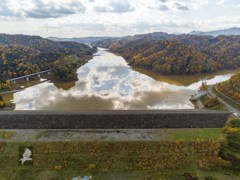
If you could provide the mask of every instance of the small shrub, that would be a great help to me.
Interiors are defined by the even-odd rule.
[[[222,108],[222,105],[220,104],[217,105],[212,107],[211,110],[218,110]]]
[[[232,128],[234,128],[239,127],[240,129],[240,119],[233,118],[229,120],[228,121],[228,126]]]
[[[91,169],[95,169],[95,165],[93,164],[89,164],[89,167],[87,168]]]
[[[59,171],[60,169],[61,171],[62,167],[60,164],[59,166],[55,166],[54,169]]]
[[[219,105],[220,103],[217,99],[217,97],[213,98],[211,98],[205,102],[205,106],[208,107],[213,107]]]

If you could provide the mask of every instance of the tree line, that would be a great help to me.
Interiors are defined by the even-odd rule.
[[[5,79],[17,77],[25,75],[30,74],[49,69],[54,68],[58,61],[64,63],[64,57],[68,56],[73,54],[80,58],[84,58],[91,55],[97,51],[96,47],[92,48],[86,45],[74,42],[57,42],[42,38],[43,37],[38,36],[16,35],[0,34],[0,75]],[[65,68],[70,68],[69,66]]]
[[[219,91],[233,100],[238,103],[240,103],[240,85],[236,83],[238,82],[239,84],[240,80],[240,73],[236,73],[238,74],[233,75],[229,80],[216,84],[216,86],[218,90]]]
[[[137,66],[150,70],[164,74],[191,74],[210,73],[216,70],[223,69],[235,69],[240,66],[240,36],[219,36],[215,38],[211,36],[182,35],[171,35],[164,33],[151,33],[149,34],[132,36],[116,39],[110,39],[98,41],[92,44],[96,46],[108,48],[114,52],[121,53],[126,60],[130,65]]]

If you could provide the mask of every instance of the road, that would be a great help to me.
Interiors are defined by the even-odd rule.
[[[236,117],[240,118],[240,111],[237,109],[233,107],[229,104],[223,100],[221,99],[223,98],[218,97],[218,100],[231,110],[233,113],[237,113],[239,115]],[[207,90],[209,94],[213,97],[217,97],[217,95],[212,91],[212,87],[216,86],[215,85],[211,85],[207,88],[209,89]]]
[[[73,63],[75,63],[78,59],[79,58],[75,55],[73,56],[77,59],[72,62]]]
[[[18,89],[20,90],[15,90],[11,91],[1,92],[0,95],[5,95],[17,92],[24,90],[22,89]]]

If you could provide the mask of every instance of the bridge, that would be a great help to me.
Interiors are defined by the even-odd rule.
[[[50,70],[47,70],[35,73],[23,76],[15,78],[9,79],[10,82],[14,81],[13,82],[16,83],[15,81],[18,80],[26,78],[27,81],[29,81],[29,77],[33,76],[37,76],[36,75],[40,78],[40,74],[46,73],[51,74],[49,73],[53,70],[52,69],[48,69]]]

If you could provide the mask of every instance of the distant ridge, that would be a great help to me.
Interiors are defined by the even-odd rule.
[[[228,29],[224,30],[214,31],[205,32],[197,31],[193,31],[187,34],[193,35],[206,36],[208,36],[208,35],[216,37],[220,35],[240,35],[240,28],[236,27],[235,27]]]
[[[75,38],[60,38],[51,36],[47,38],[47,39],[55,41],[71,41],[79,43],[87,44],[91,44],[93,42],[100,40],[115,38],[118,38],[116,37],[107,36],[101,37],[91,37]]]

